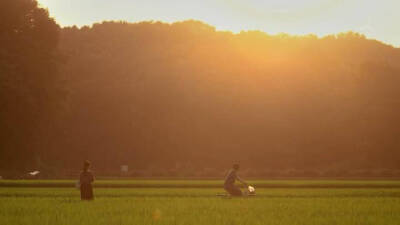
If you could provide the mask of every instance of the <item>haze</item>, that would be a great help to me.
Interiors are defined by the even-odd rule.
[[[83,160],[90,160],[96,169],[96,173],[105,176],[120,176],[120,165],[128,165],[132,176],[201,177],[224,177],[224,171],[237,161],[255,177],[270,177],[272,171],[277,176],[287,176],[286,171],[295,171],[298,177],[312,174],[325,177],[370,176],[400,173],[400,125],[400,88],[400,49],[366,37],[358,32],[346,32],[319,38],[314,35],[297,36],[284,34],[270,34],[275,31],[334,33],[361,25],[361,15],[370,16],[379,11],[382,22],[393,13],[382,13],[384,5],[375,5],[375,11],[371,3],[355,14],[358,2],[341,1],[263,2],[249,1],[247,5],[239,2],[167,3],[140,3],[93,1],[78,2],[72,1],[52,1],[48,9],[38,8],[36,0],[1,0],[0,5],[0,128],[0,176],[17,178],[28,172],[40,171],[41,176],[62,178],[81,168]],[[219,29],[257,29],[257,24],[264,25],[267,32],[251,31],[235,33],[216,30],[214,26],[219,22]],[[396,20],[391,20],[376,27],[395,26]],[[62,15],[69,15],[70,22],[64,22]],[[164,22],[142,21],[150,19],[160,20]],[[59,14],[58,7],[67,14]],[[390,8],[398,9],[393,2]],[[49,12],[57,18],[49,18]]]

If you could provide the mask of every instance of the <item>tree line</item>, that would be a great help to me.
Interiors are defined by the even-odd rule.
[[[95,170],[101,173],[118,170],[121,164],[140,171],[157,171],[162,174],[166,171],[202,171],[207,167],[211,171],[220,171],[235,162],[252,171],[329,171],[400,170],[400,142],[397,136],[400,132],[400,90],[397,86],[400,80],[400,49],[352,32],[320,37],[312,35],[294,36],[285,34],[271,35],[258,31],[244,31],[237,34],[216,29],[199,21],[190,20],[171,24],[153,21],[134,23],[111,21],[80,27],[59,27],[46,10],[39,8],[34,0],[8,0],[1,3],[0,38],[0,86],[1,115],[0,171],[25,171],[36,168],[48,172],[78,170],[84,158],[91,160]]]

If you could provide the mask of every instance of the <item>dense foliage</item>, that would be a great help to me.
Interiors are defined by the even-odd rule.
[[[61,57],[57,52],[58,41],[60,28],[49,16],[46,10],[38,7],[37,2],[32,0],[1,0],[0,5],[0,169],[23,170],[32,168],[32,162],[38,161],[35,158],[49,150],[46,143],[50,138],[55,122],[56,115],[62,112],[63,99],[65,95],[62,90],[62,83],[60,78],[57,74],[57,66]]]
[[[400,107],[398,99],[400,90],[397,85],[400,81],[400,50],[354,33],[348,33],[325,37],[320,39],[314,36],[269,35],[253,31],[236,34],[215,31],[213,27],[193,20],[171,24],[145,22],[135,24],[108,22],[78,29],[74,27],[62,29],[60,49],[71,58],[62,70],[68,77],[68,86],[71,91],[70,102],[71,113],[66,135],[69,141],[61,152],[69,152],[64,160],[76,161],[80,157],[93,159],[97,169],[116,168],[123,163],[135,168],[152,168],[156,170],[175,168],[186,170],[197,168],[223,168],[238,160],[246,167],[262,169],[298,169],[307,170],[330,169],[335,170],[397,168],[400,164],[399,142],[397,135],[400,131]]]
[[[6,48],[1,50],[2,90],[1,98],[6,100],[6,114],[2,109],[2,126],[1,159],[7,167],[15,168],[16,164],[55,170],[78,169],[83,159],[90,159],[97,171],[118,170],[120,165],[126,164],[133,168],[162,172],[172,169],[189,173],[205,168],[220,169],[228,167],[234,162],[240,162],[246,168],[262,170],[349,170],[400,169],[400,141],[397,136],[400,132],[400,88],[400,50],[352,32],[318,38],[313,36],[270,35],[256,31],[234,33],[217,31],[212,27],[197,21],[188,21],[169,24],[157,22],[128,23],[122,22],[105,22],[88,27],[66,27],[61,30],[58,49],[67,59],[59,68],[59,73],[53,73],[53,54],[58,28],[47,16],[48,27],[44,31],[32,26],[38,36],[31,34],[25,48],[13,38],[6,39],[13,28],[2,29],[8,22],[2,22],[1,42]],[[55,94],[42,98],[34,90],[68,90],[67,98]],[[46,123],[37,124],[39,115],[51,115],[51,126]],[[32,146],[41,146],[30,154],[22,156]],[[23,86],[12,83],[4,89],[4,78]],[[42,129],[33,139],[30,134]],[[43,14],[47,15],[46,10],[36,9]],[[18,32],[11,33],[16,36],[23,35]],[[16,106],[15,101],[22,101]]]

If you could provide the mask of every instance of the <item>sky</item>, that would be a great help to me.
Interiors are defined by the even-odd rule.
[[[172,22],[192,19],[199,20],[214,26],[218,30],[228,30],[236,33],[242,30],[260,30],[270,34],[287,33],[294,35],[314,34],[321,36],[349,31],[353,31],[361,33],[372,39],[376,39],[396,47],[400,47],[400,0],[38,0],[42,7],[48,8],[50,14],[61,26],[70,26],[75,25],[79,26],[88,25],[106,20],[121,20],[131,22],[147,21],[151,20],[155,21]]]

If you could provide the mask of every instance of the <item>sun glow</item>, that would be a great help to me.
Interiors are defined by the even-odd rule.
[[[67,1],[47,0],[38,0],[44,7],[48,7],[51,14],[62,25],[66,26],[75,25],[82,26],[105,20],[124,20],[130,22],[134,22],[146,20],[158,20],[166,22],[172,22],[191,19],[200,20],[214,26],[219,30],[226,30],[237,32],[244,30],[260,30],[271,34],[284,33],[299,35],[312,33],[320,36],[349,31],[361,32],[370,38],[374,38],[395,45],[400,45],[400,30],[393,21],[400,21],[400,16],[396,11],[400,6],[400,1],[394,0],[384,0],[380,1],[370,0],[205,0],[201,1],[189,0],[154,0],[150,1],[140,0],[117,0],[113,1],[99,0],[71,0]]]
[[[245,1],[235,0],[221,2],[227,2],[226,6],[233,12],[237,12],[237,16],[239,19],[234,22],[221,20],[217,21],[209,21],[213,24],[220,24],[222,28],[225,26],[230,30],[237,31],[251,29],[259,29],[273,33],[278,33],[282,32],[296,34],[314,33],[319,34],[325,34],[327,29],[332,31],[337,30],[333,25],[329,29],[324,25],[323,21],[333,13],[341,8],[343,0],[303,0],[299,1],[285,0],[268,0],[270,1],[255,0]]]

